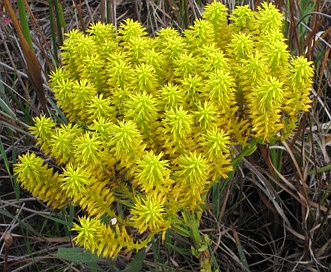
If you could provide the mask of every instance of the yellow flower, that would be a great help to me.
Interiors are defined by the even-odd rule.
[[[89,165],[94,166],[100,165],[102,157],[104,156],[103,147],[103,143],[97,133],[91,132],[86,132],[86,133],[78,138],[74,141],[74,153],[76,161],[80,163],[85,166]]]
[[[124,20],[119,29],[118,28],[118,32],[120,39],[126,42],[130,41],[133,38],[137,37],[141,37],[146,36],[147,33],[146,30],[140,23],[136,22],[129,18],[129,19]]]
[[[281,123],[281,115],[283,95],[283,83],[276,78],[272,77],[267,77],[260,81],[253,92],[251,94],[247,93],[246,97],[248,101],[248,104],[250,109],[248,110],[252,120],[253,131],[257,134],[255,137],[263,140],[264,141],[269,141],[273,137],[275,137],[278,131],[283,127]]]
[[[56,173],[53,174],[54,170],[53,168],[49,168],[42,158],[38,157],[34,154],[29,152],[19,157],[20,163],[16,164],[14,168],[15,175],[17,175],[17,179],[25,189],[31,192],[33,196],[38,196],[40,200],[45,202],[54,208],[61,208],[68,204],[67,199],[67,195],[61,190],[59,179],[59,175]]]
[[[221,177],[223,178],[227,178],[227,173],[232,171],[231,161],[229,149],[230,143],[230,137],[223,132],[225,131],[215,128],[207,131],[204,137],[204,142],[201,144],[205,147],[205,152],[210,163],[210,171],[209,176],[212,182],[216,182],[217,179]]]
[[[37,145],[38,145],[47,153],[51,152],[50,151],[50,144],[51,136],[53,133],[53,129],[55,125],[51,118],[50,118],[43,115],[42,116],[34,118],[34,122],[35,122],[34,126],[31,126],[30,129],[31,134],[37,139]]]
[[[58,128],[54,129],[50,141],[51,153],[50,155],[56,158],[58,163],[59,164],[63,164],[72,161],[73,157],[73,147],[72,143],[75,138],[80,136],[82,134],[82,130],[78,125],[70,123],[66,125],[62,125]]]
[[[162,193],[166,193],[170,190],[169,186],[174,182],[169,178],[171,172],[169,168],[169,164],[167,160],[161,160],[163,153],[158,154],[160,155],[155,155],[153,151],[145,153],[142,157],[142,159],[137,162],[138,166],[137,166],[135,182],[142,188],[142,190],[148,194],[158,193],[158,192]]]
[[[111,134],[108,144],[115,158],[119,161],[122,166],[127,168],[131,167],[135,159],[137,159],[145,147],[144,146],[141,134],[137,128],[136,123],[130,120],[126,121],[119,121],[117,125],[113,124],[110,128]]]
[[[197,104],[197,111],[194,112],[196,118],[198,122],[200,127],[204,130],[208,130],[210,128],[214,127],[216,122],[215,122],[218,116],[218,110],[214,103],[210,101],[206,101],[202,104]]]
[[[96,181],[92,179],[91,178],[91,174],[82,168],[77,166],[76,170],[72,165],[68,165],[64,171],[62,175],[62,180],[63,182],[61,186],[66,192],[69,197],[73,198],[75,203],[82,195],[88,194],[87,193],[87,189],[91,184],[91,183]]]
[[[234,30],[238,32],[240,31],[244,32],[247,31],[252,30],[254,22],[255,22],[254,12],[250,9],[248,5],[243,5],[245,6],[238,6],[233,10],[231,16],[230,14],[230,19],[231,21],[232,19],[233,23],[231,26]]]
[[[190,152],[190,154],[182,155],[178,157],[178,170],[173,173],[177,177],[176,179],[178,182],[178,188],[175,189],[179,191],[175,193],[177,198],[180,203],[183,207],[189,207],[191,211],[197,208],[199,209],[198,205],[204,202],[200,196],[205,193],[209,183],[209,181],[207,180],[210,169],[210,167],[206,159],[202,155],[195,152]]]
[[[152,232],[157,233],[161,231],[164,231],[170,227],[170,222],[165,220],[165,209],[164,204],[165,200],[159,195],[155,195],[151,196],[142,197],[144,196],[139,196],[135,198],[135,204],[131,212],[132,216],[131,220],[133,224],[139,231],[140,234],[148,230]]]
[[[131,250],[139,250],[147,245],[146,241],[139,243],[134,243],[132,236],[127,233],[125,227],[119,227],[117,223],[115,226],[111,226],[103,224],[99,219],[86,217],[79,217],[79,224],[74,223],[72,230],[78,232],[78,235],[73,239],[75,243],[94,253],[97,253],[98,256],[102,255],[103,257],[110,258],[115,258],[122,249]],[[146,240],[149,241],[148,237]]]
[[[280,31],[283,23],[282,18],[282,14],[273,4],[264,2],[258,7],[258,11],[256,14],[256,19],[255,24],[257,28],[262,32],[260,33],[266,33],[274,31]]]
[[[98,240],[102,238],[101,227],[98,220],[92,219],[88,217],[81,217],[80,219],[79,217],[80,225],[74,223],[73,229],[74,231],[78,231],[78,235],[73,239],[77,244],[81,245],[86,249],[90,250],[93,253],[98,247],[98,242],[100,241]]]

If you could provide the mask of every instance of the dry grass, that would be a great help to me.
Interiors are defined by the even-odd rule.
[[[209,196],[209,201],[215,205],[204,212],[201,224],[201,233],[207,233],[212,240],[210,248],[215,266],[221,271],[330,271],[331,253],[330,176],[331,125],[330,98],[330,28],[331,1],[274,1],[283,12],[286,23],[284,29],[292,53],[305,55],[314,62],[316,71],[311,96],[313,102],[311,111],[301,116],[296,131],[288,141],[272,143],[268,146],[260,146],[255,153],[244,159],[230,180],[214,187]],[[84,29],[92,22],[98,21],[111,22],[116,25],[125,18],[130,17],[142,22],[153,36],[160,28],[172,25],[181,31],[199,17],[207,1],[150,1],[129,0],[115,1],[62,1],[64,24],[51,26],[50,10],[55,24],[60,20],[56,15],[56,1],[28,1],[29,26],[34,48],[33,54],[40,65],[42,76],[37,83],[44,86],[43,93],[37,93],[35,84],[31,85],[31,70],[27,71],[27,58],[13,25],[4,9],[0,9],[0,128],[1,132],[0,153],[0,266],[3,271],[129,271],[127,265],[132,261],[140,261],[135,253],[120,255],[116,261],[106,260],[83,262],[78,255],[76,262],[55,255],[59,248],[72,247],[70,228],[79,211],[72,207],[67,210],[53,211],[21,189],[13,177],[12,166],[18,155],[29,150],[38,152],[31,137],[26,131],[33,117],[43,111],[62,121],[63,116],[54,103],[52,93],[47,84],[47,74],[58,64],[58,47],[64,38],[63,32],[75,28]],[[158,238],[147,248],[142,265],[142,271],[196,271],[200,264],[190,255],[190,242],[169,231],[164,245]],[[236,2],[240,4],[248,3],[254,9],[260,1],[223,1],[231,10]],[[45,109],[40,101],[42,96],[46,97]],[[15,1],[11,1],[15,11]]]

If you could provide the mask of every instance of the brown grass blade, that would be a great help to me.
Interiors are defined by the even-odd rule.
[[[28,44],[23,34],[21,29],[20,24],[10,3],[9,0],[4,0],[3,2],[6,8],[13,23],[15,29],[19,38],[20,42],[27,65],[27,72],[31,81],[34,86],[36,90],[37,95],[43,111],[47,114],[46,99],[45,92],[43,88],[43,81],[41,71],[42,71],[41,66],[36,56]]]
[[[296,47],[298,51],[298,55],[302,55],[302,49],[300,45],[299,36],[297,28],[297,21],[295,18],[295,2],[292,0],[289,1],[290,15],[290,30],[291,28],[290,35],[291,35],[289,40],[292,41],[293,41],[292,46],[292,47]]]
[[[311,60],[315,59],[314,58],[314,49],[316,44],[316,40],[315,38],[319,28],[320,28],[320,24],[318,12],[319,12],[320,2],[320,0],[317,0],[315,3],[315,13],[313,14],[312,21],[311,31],[307,36],[305,40],[305,46],[306,44],[308,48],[307,53],[307,57]]]

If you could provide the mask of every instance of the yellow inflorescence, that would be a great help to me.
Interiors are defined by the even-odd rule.
[[[58,103],[70,123],[58,126],[51,119],[44,116],[36,117],[31,132],[46,155],[55,159],[61,171],[49,168],[41,158],[29,153],[20,157],[20,163],[16,165],[15,172],[22,186],[56,209],[71,203],[78,205],[87,213],[74,228],[78,233],[74,241],[95,253],[108,257],[115,257],[122,250],[133,250],[146,246],[154,234],[164,232],[178,222],[178,217],[182,211],[196,212],[202,209],[207,191],[220,178],[225,178],[232,169],[231,145],[249,146],[252,139],[264,143],[279,137],[286,138],[295,126],[300,111],[308,111],[310,107],[309,93],[313,74],[312,64],[302,57],[292,58],[287,49],[284,37],[281,32],[281,13],[271,4],[263,3],[256,13],[245,6],[236,8],[229,17],[225,6],[218,2],[207,5],[203,17],[182,34],[171,28],[161,29],[155,38],[147,37],[147,31],[140,24],[129,19],[125,20],[116,32],[115,26],[98,23],[91,25],[86,34],[75,30],[68,33],[61,52],[63,65],[50,74],[50,83]],[[134,241],[130,231],[134,227],[139,234],[148,233],[144,241]],[[123,206],[120,214],[115,211],[116,203]],[[110,224],[112,217],[118,219],[114,227]]]

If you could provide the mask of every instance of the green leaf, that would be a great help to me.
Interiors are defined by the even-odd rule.
[[[203,252],[207,250],[208,248],[208,244],[204,244],[199,248],[198,249],[199,252]]]
[[[101,258],[97,256],[97,255],[85,250],[82,248],[59,248],[58,251],[54,256],[71,262],[78,263],[86,263],[84,264],[90,263],[94,263],[99,260],[101,259]]]
[[[142,269],[143,263],[146,257],[146,253],[145,250],[142,250],[138,252],[138,253],[134,258],[127,266],[123,271],[124,272],[138,272],[142,271]]]
[[[72,228],[72,221],[70,221],[62,220],[62,219],[51,216],[41,214],[41,216],[48,219],[63,225],[68,227],[71,228]]]

